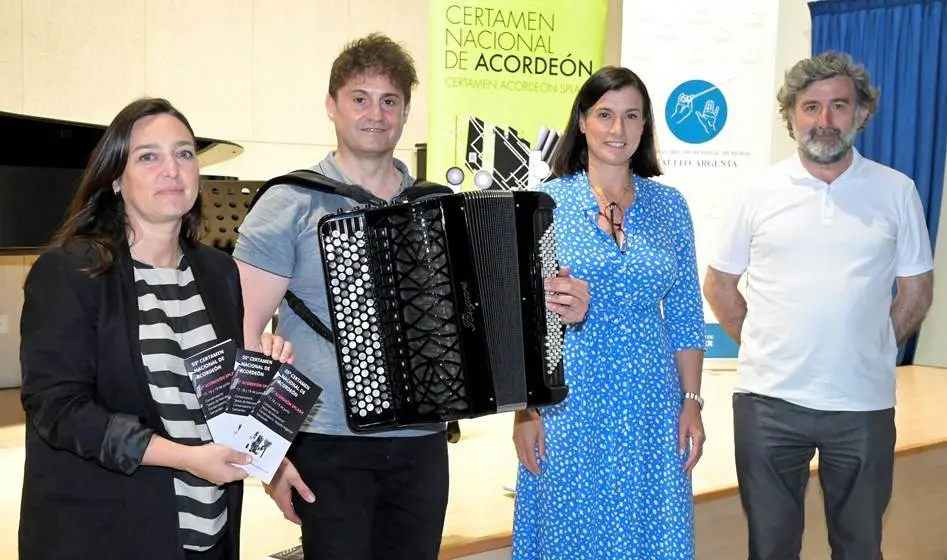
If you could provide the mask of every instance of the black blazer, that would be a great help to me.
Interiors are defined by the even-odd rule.
[[[21,560],[112,559],[172,560],[185,558],[179,538],[177,509],[171,469],[138,465],[152,432],[167,437],[156,406],[150,394],[139,342],[138,306],[130,253],[125,244],[110,270],[94,279],[82,270],[94,262],[89,244],[79,242],[43,253],[28,273],[21,324],[22,402],[26,412],[26,455],[19,530],[19,552]],[[233,338],[241,348],[243,309],[238,271],[230,255],[204,245],[183,248],[218,339]],[[229,530],[224,538],[231,559],[237,560],[243,483],[233,483],[227,486]]]

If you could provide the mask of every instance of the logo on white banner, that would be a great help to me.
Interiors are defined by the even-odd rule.
[[[666,122],[670,130],[680,141],[691,144],[701,144],[714,138],[722,131],[727,119],[727,104],[724,94],[715,84],[702,80],[689,80],[676,87],[668,98],[665,109]]]

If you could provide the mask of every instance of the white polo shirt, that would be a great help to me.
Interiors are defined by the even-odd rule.
[[[724,226],[719,250],[709,263],[712,268],[731,274],[746,274],[747,313],[741,335],[736,390],[770,396],[818,410],[868,411],[886,409],[895,405],[895,372],[897,348],[890,312],[895,278],[918,275],[933,269],[932,254],[922,206],[913,181],[902,173],[862,157],[855,151],[852,165],[835,181],[829,185],[807,173],[797,154],[770,167],[738,192],[732,216]]]

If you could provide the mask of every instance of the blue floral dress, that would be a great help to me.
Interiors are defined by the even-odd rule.
[[[538,477],[520,466],[517,480],[513,538],[513,560],[604,559],[676,560],[694,558],[692,487],[683,467],[687,457],[678,453],[679,415],[683,399],[674,358],[676,350],[704,348],[704,319],[696,263],[692,220],[685,200],[676,189],[633,175],[637,198],[625,214],[626,252],[596,224],[597,203],[584,172],[552,181],[539,187],[556,199],[556,237],[561,264],[569,267],[573,276],[588,281],[592,298],[585,322],[566,331],[565,376],[570,392],[564,403],[541,410],[546,436],[546,457]]]

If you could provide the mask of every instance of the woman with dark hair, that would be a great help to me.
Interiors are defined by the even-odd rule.
[[[213,443],[182,359],[230,338],[243,347],[241,287],[236,267],[229,255],[197,242],[203,227],[195,136],[185,117],[164,99],[141,99],[125,107],[108,126],[90,158],[66,222],[51,247],[33,264],[26,281],[21,327],[22,402],[26,413],[26,457],[19,530],[19,557],[24,560],[88,559],[239,559],[238,539],[244,470],[235,465],[248,463],[250,456]],[[291,344],[264,334],[263,351],[281,361],[292,361]]]
[[[513,547],[513,559],[613,558],[651,560],[689,559],[694,557],[693,512],[690,473],[700,457],[704,440],[699,393],[704,344],[704,321],[696,264],[693,229],[688,208],[679,191],[650,179],[661,174],[656,148],[652,106],[645,84],[627,68],[605,67],[590,77],[577,94],[568,124],[552,159],[555,179],[539,187],[555,199],[556,237],[561,264],[589,283],[591,298],[585,322],[567,328],[565,347],[565,374],[571,392],[561,405],[516,413],[513,438],[521,465],[517,481]]]

